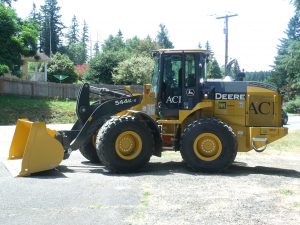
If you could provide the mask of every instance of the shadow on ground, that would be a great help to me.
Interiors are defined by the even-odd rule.
[[[88,173],[92,174],[96,173],[108,176],[125,177],[148,176],[163,176],[175,174],[184,174],[194,176],[227,176],[231,177],[240,176],[247,176],[253,174],[257,174],[273,176],[278,176],[294,178],[300,178],[300,171],[290,169],[270,167],[259,166],[251,167],[245,163],[241,162],[236,162],[231,166],[223,171],[216,173],[206,173],[196,172],[187,167],[184,162],[176,162],[172,161],[168,162],[153,162],[149,163],[146,167],[139,171],[134,173],[126,173],[124,174],[112,173],[106,170],[105,167],[100,164],[95,164],[88,162],[84,161],[79,165],[61,165],[53,170],[37,173],[32,175],[31,177],[39,178],[44,179],[67,178],[69,173]]]

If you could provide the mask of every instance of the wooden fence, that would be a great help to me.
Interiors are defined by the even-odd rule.
[[[48,82],[40,82],[30,81],[15,79],[1,77],[0,80],[0,95],[16,95],[23,96],[40,97],[49,98],[76,99],[79,90],[81,85],[79,84],[63,84]],[[118,89],[122,89],[125,87],[121,85],[91,85],[96,87],[107,88],[113,90]],[[142,86],[136,85],[131,86],[132,92],[136,92],[141,93],[142,91]]]

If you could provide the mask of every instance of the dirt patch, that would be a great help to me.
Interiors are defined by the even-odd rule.
[[[260,154],[252,152],[250,153],[238,154],[237,158],[234,164],[221,174],[207,174],[197,173],[187,170],[179,155],[175,153],[166,153],[165,157],[161,159],[157,159],[153,158],[146,172],[142,175],[134,177],[141,186],[143,190],[141,198],[141,202],[127,221],[130,224],[250,224],[300,224],[300,154]]]

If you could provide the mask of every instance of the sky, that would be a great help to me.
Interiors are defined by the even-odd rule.
[[[72,15],[76,15],[82,30],[83,21],[86,20],[89,28],[92,43],[98,40],[101,44],[111,34],[116,35],[120,29],[125,40],[134,36],[144,39],[148,35],[154,39],[159,31],[159,24],[164,24],[168,31],[169,37],[176,48],[185,49],[198,48],[199,41],[203,47],[207,41],[208,41],[220,65],[224,65],[225,57],[225,48],[224,19],[216,19],[217,17],[234,14],[238,14],[238,16],[229,18],[229,60],[235,58],[238,60],[240,67],[248,71],[270,70],[277,52],[277,47],[280,43],[280,39],[286,37],[285,33],[290,19],[294,14],[294,8],[289,0],[150,0],[58,0],[58,3],[61,8],[62,21],[68,27],[71,23]],[[44,0],[19,0],[12,3],[12,7],[16,9],[17,14],[22,18],[26,18],[29,15],[34,1],[38,8],[44,4]]]

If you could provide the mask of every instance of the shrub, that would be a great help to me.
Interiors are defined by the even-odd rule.
[[[78,79],[78,77],[74,70],[74,64],[69,58],[67,55],[59,54],[61,53],[56,53],[53,57],[49,65],[48,70],[48,81],[52,82],[63,83],[75,83]],[[57,75],[62,75],[61,77],[67,76],[66,77],[66,79],[62,80],[57,79]]]
[[[295,99],[290,101],[286,104],[285,108],[288,113],[297,113],[297,109],[300,109],[300,97],[298,97]]]
[[[4,75],[4,74],[9,72],[9,67],[6,65],[0,64],[0,76]]]
[[[117,84],[124,84],[128,85],[135,84],[143,84],[148,83],[150,82],[153,71],[154,62],[152,58],[145,56],[134,56],[120,63],[115,69],[112,77],[113,81]]]

